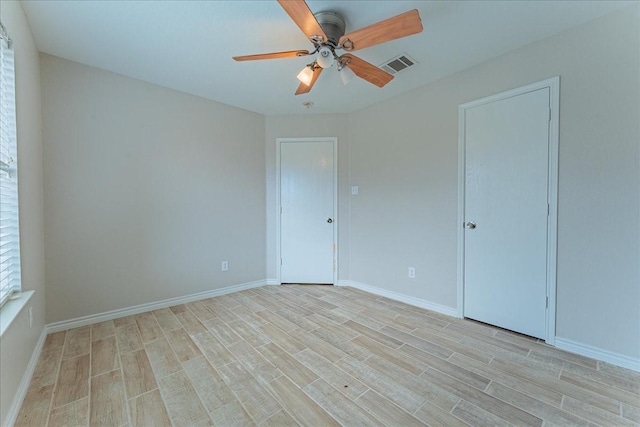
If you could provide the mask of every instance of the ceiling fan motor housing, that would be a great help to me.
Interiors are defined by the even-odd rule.
[[[334,48],[338,47],[339,40],[345,33],[346,25],[345,27],[345,22],[342,16],[335,12],[325,11],[327,12],[319,12],[314,15],[317,21],[327,36],[327,40],[323,43],[318,43],[322,45],[328,44]],[[312,42],[316,43],[313,39]]]

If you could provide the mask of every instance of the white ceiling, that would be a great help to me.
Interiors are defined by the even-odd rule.
[[[39,51],[267,115],[309,113],[342,113],[354,111],[482,62],[527,44],[589,21],[633,3],[626,1],[307,1],[312,12],[334,11],[344,15],[349,32],[412,9],[419,9],[424,29],[422,33],[358,51],[354,54],[377,66],[399,54],[407,53],[420,64],[397,75],[393,81],[381,89],[357,78],[344,87],[335,69],[325,70],[309,95],[293,96],[299,82],[295,76],[310,60],[305,57],[236,63],[231,56],[287,50],[312,50],[311,44],[275,0],[197,1],[22,1]],[[315,105],[308,111],[301,103],[311,100]]]

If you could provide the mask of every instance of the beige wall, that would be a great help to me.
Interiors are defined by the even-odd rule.
[[[553,37],[530,45],[447,78],[355,113],[351,115],[351,185],[360,185],[360,195],[351,199],[351,279],[451,307],[456,307],[457,145],[457,108],[459,104],[559,75],[561,79],[560,110],[559,199],[557,296],[557,336],[635,358],[640,357],[640,174],[640,58],[639,9],[637,5]],[[416,267],[417,279],[407,279],[407,266]]]
[[[43,203],[42,165],[43,159],[39,57],[30,29],[19,2],[3,1],[0,10],[0,19],[14,42],[16,72],[18,167],[20,218],[22,283],[23,290],[35,290],[34,296],[0,339],[0,425],[3,425],[37,342],[44,328],[45,318]],[[33,326],[29,328],[28,307],[33,307]]]
[[[265,191],[264,116],[43,54],[41,58],[44,126],[45,236],[47,291],[47,322],[54,322],[265,279]],[[229,272],[221,272],[220,263],[229,260]]]
[[[276,201],[276,138],[334,137],[338,139],[338,254],[338,280],[348,279],[349,269],[349,131],[349,124],[348,115],[337,114],[333,115],[300,115],[266,116],[266,180],[267,212],[266,245],[267,243],[266,276],[270,281],[275,281],[277,277],[276,246],[276,223],[278,216]]]

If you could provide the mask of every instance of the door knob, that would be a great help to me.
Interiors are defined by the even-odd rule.
[[[473,222],[467,222],[465,225],[466,228],[469,229],[474,229],[476,228],[476,224]]]
[[[332,218],[328,218],[327,221],[327,223],[332,223],[333,222]]]

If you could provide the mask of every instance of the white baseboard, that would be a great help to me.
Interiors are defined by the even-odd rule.
[[[347,280],[339,280],[336,286],[349,286],[370,293],[388,298],[397,301],[443,314],[454,317],[458,316],[457,309],[413,297],[403,294],[391,291],[359,282]]]
[[[588,357],[639,372],[640,372],[640,358],[635,358],[613,352],[592,346],[556,336],[555,339],[555,347],[559,349],[574,353],[583,356]]]
[[[278,279],[274,278],[270,278],[266,279],[266,284],[269,285],[279,285],[281,284]]]
[[[46,325],[45,326],[37,342],[22,379],[14,397],[3,425],[10,426],[14,425],[18,416],[22,403],[27,393],[29,385],[35,370],[44,344],[48,333]]]
[[[138,314],[175,305],[187,303],[249,289],[263,286],[268,283],[264,280],[245,283],[179,297],[134,306],[68,320],[52,323],[47,325],[47,332],[50,333],[79,327],[132,315]]]

